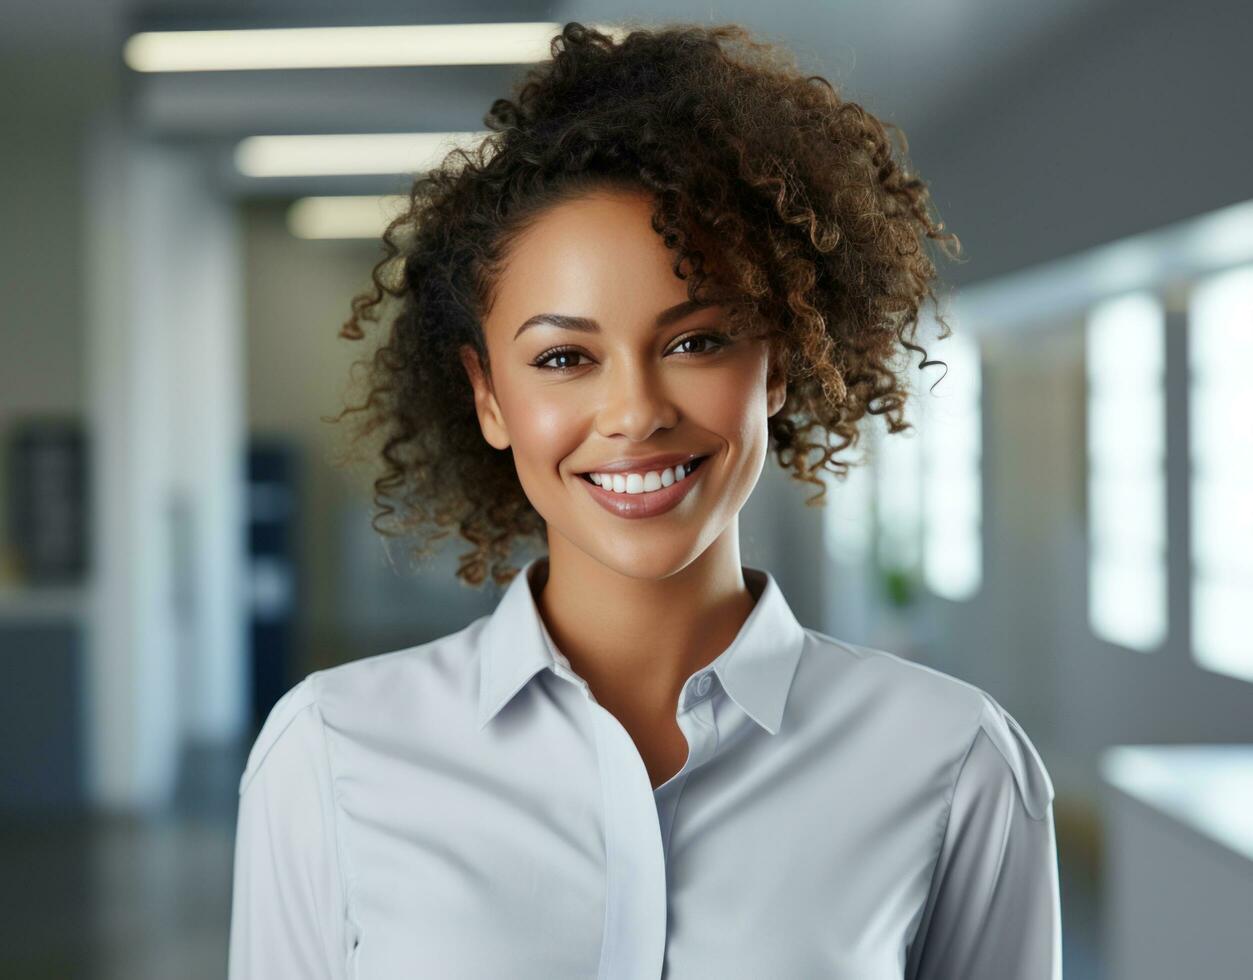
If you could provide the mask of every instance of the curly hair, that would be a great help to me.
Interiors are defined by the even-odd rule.
[[[889,433],[912,427],[903,419],[908,390],[894,361],[901,347],[921,353],[920,369],[935,363],[915,341],[920,308],[934,293],[935,266],[923,245],[930,238],[956,259],[961,245],[931,214],[926,184],[895,159],[889,128],[907,145],[899,129],[840,96],[825,78],[799,73],[789,52],[751,38],[742,26],[669,25],[629,31],[620,40],[572,21],[550,42],[551,58],[530,68],[507,99],[496,99],[484,119],[490,131],[475,147],[453,149],[438,167],[414,178],[405,210],[387,225],[369,287],[355,296],[339,336],[359,340],[364,321],[377,321],[385,298],[398,301],[386,338],[362,361],[369,393],[326,422],[362,413],[354,444],[376,433],[383,472],[373,481],[374,529],[388,536],[416,529],[419,558],[454,528],[474,547],[461,555],[457,576],[467,585],[510,582],[519,569],[508,560],[517,540],[544,537],[545,522],[524,494],[509,450],[496,450],[483,439],[469,382],[457,352],[470,344],[491,377],[482,324],[510,245],[542,210],[598,188],[630,188],[650,195],[653,228],[675,255],[673,267],[692,299],[707,301],[712,288],[727,308],[730,333],[769,337],[772,371],[787,371],[784,408],[768,419],[770,449],[795,479],[820,487],[806,505],[823,502],[822,469],[846,479],[849,463],[834,456],[858,442],[858,421],[868,413],[885,417]],[[937,312],[942,340],[952,332]]]

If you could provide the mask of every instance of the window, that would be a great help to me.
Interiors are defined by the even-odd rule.
[[[860,567],[870,556],[874,529],[873,506],[873,479],[868,462],[864,462],[859,457],[865,454],[847,455],[847,451],[841,456],[850,466],[844,481],[827,478],[826,502],[824,514],[825,545],[832,559],[840,565]]]
[[[1159,302],[1149,293],[1132,293],[1100,303],[1091,310],[1086,324],[1089,557],[1089,622],[1096,636],[1132,649],[1149,650],[1163,643],[1167,630],[1166,506],[1165,495],[1164,313]]]
[[[918,428],[889,434],[883,416],[876,416],[872,430],[875,488],[876,533],[875,551],[877,567],[883,572],[912,579],[918,570],[921,560],[921,454]],[[911,413],[906,411],[906,421],[914,422]]]
[[[970,600],[980,589],[982,580],[981,387],[980,350],[976,340],[956,332],[927,355],[944,361],[948,369],[932,390],[924,385],[920,393],[922,448],[922,476],[923,570],[925,583],[932,593],[954,601]]]
[[[1253,643],[1246,617],[1253,606],[1253,382],[1248,375],[1253,368],[1253,265],[1217,275],[1196,287],[1188,310],[1189,398],[1191,573],[1191,644],[1196,662],[1205,668],[1253,681]]]

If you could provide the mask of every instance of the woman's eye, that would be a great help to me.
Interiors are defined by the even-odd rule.
[[[569,349],[556,349],[542,354],[533,362],[534,366],[558,371],[567,370],[575,366],[568,364],[563,366],[553,367],[549,367],[549,362],[555,359],[562,358],[577,358],[583,356],[581,351]]]
[[[675,352],[699,355],[713,353],[728,345],[727,339],[721,335],[713,333],[696,333],[688,336],[679,341],[671,350]],[[572,348],[555,348],[540,354],[531,364],[543,370],[561,372],[572,370],[580,365],[576,363],[554,364],[560,359],[575,359],[586,356],[582,351]],[[680,350],[680,348],[693,343],[697,344],[697,349]]]
[[[726,346],[726,340],[721,335],[710,333],[697,333],[684,338],[678,344],[675,349],[689,343],[700,341],[707,342],[712,342],[714,346],[712,348],[706,347],[702,349],[686,351],[689,353],[710,353],[723,347]]]

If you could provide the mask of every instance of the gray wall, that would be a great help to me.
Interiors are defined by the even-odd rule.
[[[5,51],[0,59],[0,84],[5,95],[0,101],[0,211],[5,232],[0,235],[0,428],[6,427],[16,415],[40,412],[81,416],[86,400],[83,334],[85,256],[83,238],[85,195],[82,167],[85,120],[108,100],[113,80],[105,65],[87,60],[77,53],[22,53]],[[3,488],[0,484],[0,516],[3,512]]]
[[[1253,128],[1248,121],[1248,99],[1253,90],[1253,59],[1248,58],[1248,42],[1253,33],[1253,6],[1242,0],[1203,0],[1190,4],[1119,1],[1092,4],[1089,15],[1069,25],[1064,37],[1046,37],[1017,59],[1011,72],[974,81],[935,123],[909,132],[913,159],[932,186],[941,215],[962,240],[970,260],[950,273],[952,282],[976,282],[1253,197]]]
[[[372,469],[339,463],[349,448],[349,427],[320,420],[361,399],[361,387],[349,385],[353,363],[372,352],[387,328],[385,317],[358,342],[337,337],[354,294],[368,283],[370,269],[383,251],[376,241],[298,240],[287,230],[284,205],[259,200],[242,206],[246,273],[247,385],[249,429],[254,436],[279,437],[296,443],[302,458],[299,574],[303,600],[300,607],[301,672],[412,644],[452,632],[494,606],[497,593],[489,587],[477,592],[452,581],[457,555],[469,544],[455,540],[429,564],[417,565],[406,560],[404,541],[383,542],[370,527]]]

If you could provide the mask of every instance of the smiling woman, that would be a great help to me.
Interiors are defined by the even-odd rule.
[[[930,297],[936,271],[926,243],[955,255],[958,241],[933,217],[926,187],[894,149],[887,124],[836,93],[825,79],[797,71],[787,51],[759,42],[735,25],[632,31],[621,41],[572,23],[552,41],[552,59],[531,69],[510,99],[498,98],[484,120],[491,133],[474,150],[454,149],[440,167],[414,180],[407,210],[389,225],[370,289],[356,297],[342,336],[364,339],[364,325],[388,310],[391,325],[368,361],[364,396],[334,418],[357,415],[356,442],[375,437],[382,471],[374,482],[377,531],[411,536],[419,560],[453,530],[473,546],[462,555],[458,575],[469,584],[509,582],[518,570],[509,557],[522,540],[545,541],[549,515],[530,498],[515,455],[482,436],[462,352],[469,346],[488,372],[505,348],[493,338],[504,330],[550,372],[584,398],[590,375],[616,377],[619,358],[598,364],[569,340],[607,343],[620,328],[665,330],[717,300],[721,305],[683,326],[708,328],[709,338],[665,336],[681,348],[666,362],[707,380],[695,365],[725,338],[763,338],[773,379],[784,387],[784,405],[768,417],[766,448],[797,479],[817,488],[807,503],[822,502],[825,472],[843,478],[865,414],[882,414],[892,432],[904,430],[907,386],[895,361],[903,348],[917,352],[919,368],[930,364],[915,337],[921,305]],[[579,276],[594,258],[617,287],[614,299]],[[547,262],[509,259],[527,237],[555,250]],[[648,264],[628,269],[617,254],[629,239],[647,250]],[[572,464],[601,462],[602,446],[584,447]],[[518,278],[546,285],[521,303]],[[502,290],[510,321],[499,321]],[[597,212],[571,203],[597,199]],[[620,296],[634,303],[627,318]]]
[[[343,335],[358,339],[389,297],[400,301],[367,372],[367,399],[352,408],[382,440],[377,514],[426,534],[422,549],[454,528],[474,547],[461,557],[460,580],[508,584],[497,609],[450,636],[310,674],[272,710],[241,776],[230,977],[505,977],[521,980],[798,977],[1057,980],[1060,936],[1049,775],[1017,722],[979,688],[888,653],[850,645],[801,626],[769,571],[741,565],[738,518],[771,453],[798,479],[823,489],[822,470],[840,476],[867,411],[903,429],[906,382],[893,371],[901,348],[926,354],[912,337],[935,271],[923,245],[951,240],[929,216],[923,183],[902,169],[878,120],[735,27],[634,30],[621,42],[569,23],[511,100],[497,100],[487,119],[496,134],[415,182],[408,212],[389,227],[372,289],[358,296]],[[513,544],[532,535],[548,547],[519,570],[508,563]]]

